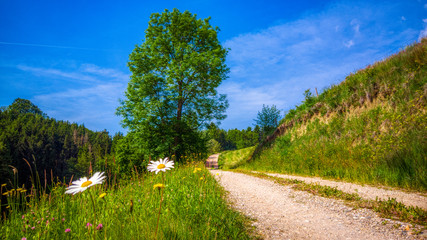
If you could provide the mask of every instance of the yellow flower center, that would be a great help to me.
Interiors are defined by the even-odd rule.
[[[159,164],[157,167],[157,169],[161,169],[165,168],[165,165],[163,164]]]
[[[88,181],[84,182],[81,186],[82,187],[87,187],[92,184],[92,181]]]

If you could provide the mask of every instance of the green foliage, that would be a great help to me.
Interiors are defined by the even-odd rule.
[[[348,76],[345,81],[324,91],[319,97],[313,97],[307,90],[305,93],[306,99],[301,105],[289,111],[282,122],[291,126],[285,130],[283,135],[279,136],[249,163],[241,167],[252,169],[339,179],[375,184],[380,184],[427,191],[427,117],[426,113],[427,97],[427,38],[420,43],[409,47],[400,53]]]
[[[275,105],[270,106],[266,105],[268,106],[263,105],[261,112],[258,112],[257,117],[254,121],[257,123],[255,124],[260,126],[263,132],[264,136],[271,134],[271,133],[278,125],[280,117],[280,110],[277,109]]]
[[[70,179],[74,174],[74,179],[89,172],[91,165],[93,170],[104,170],[113,166],[113,160],[111,154],[112,144],[112,140],[107,131],[97,132],[90,131],[82,125],[72,124],[68,122],[60,121],[47,117],[40,109],[29,101],[24,99],[16,99],[14,103],[0,112],[0,183],[11,183],[16,179],[21,184],[30,185],[30,177],[34,177],[37,173],[43,182],[46,180],[49,184],[57,177],[60,179]],[[14,175],[13,167],[18,171]]]
[[[216,89],[225,78],[229,70],[224,63],[227,52],[220,44],[217,37],[219,29],[211,26],[208,19],[201,19],[187,11],[183,12],[175,9],[171,12],[155,13],[151,15],[149,25],[145,32],[145,40],[140,46],[136,46],[130,55],[128,65],[132,74],[126,93],[126,100],[121,101],[121,105],[117,110],[117,114],[123,117],[122,125],[138,136],[140,145],[144,150],[144,154],[154,158],[175,155],[177,160],[181,162],[181,156],[194,152],[206,152],[205,145],[199,143],[205,141],[197,130],[214,119],[221,120],[225,118],[224,113],[228,105],[225,95],[218,95]]]
[[[208,148],[208,153],[211,154],[217,153],[221,151],[221,145],[214,139],[210,139],[208,142],[207,146]]]
[[[25,99],[18,98],[14,100],[14,101],[10,106],[6,108],[7,111],[15,117],[20,114],[24,114],[28,113],[37,114],[43,116],[43,117],[47,117],[47,115],[42,112],[39,108],[30,101]]]
[[[254,146],[259,143],[259,138],[260,140],[261,133],[260,129],[258,125],[253,129],[250,127],[241,130],[235,129],[230,129],[227,131],[223,129],[218,128],[213,122],[208,127],[206,131],[205,130],[208,139],[212,139],[218,142],[220,146],[220,150],[218,152],[222,151],[229,150],[241,149],[249,147]]]
[[[248,221],[244,216],[228,207],[225,201],[225,192],[218,184],[210,173],[202,165],[189,165],[177,167],[165,173],[154,174],[136,175],[131,179],[109,184],[97,185],[75,195],[64,194],[65,187],[60,182],[51,186],[50,194],[45,194],[38,198],[22,193],[8,195],[9,214],[0,223],[0,231],[5,239],[20,239],[24,237],[28,239],[154,239],[159,203],[161,196],[158,190],[152,188],[155,184],[163,182],[162,175],[164,175],[165,186],[158,234],[158,239],[249,239],[246,229]],[[28,206],[20,201],[21,197],[29,199]],[[91,203],[91,195],[95,197],[95,210]],[[102,198],[97,197],[105,191],[106,195]],[[94,209],[98,215],[94,223]],[[0,193],[11,190],[2,188]],[[102,229],[95,228],[102,223]],[[194,171],[196,167],[202,171]],[[88,222],[93,226],[87,227]]]

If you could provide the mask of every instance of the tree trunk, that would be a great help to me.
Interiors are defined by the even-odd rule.
[[[182,129],[181,125],[182,115],[183,102],[182,93],[182,83],[183,82],[179,81],[178,92],[179,93],[177,111],[177,115],[175,127],[175,135],[176,133],[175,140],[175,153],[176,161],[179,162],[181,161],[181,157],[182,153],[181,152],[182,136]]]

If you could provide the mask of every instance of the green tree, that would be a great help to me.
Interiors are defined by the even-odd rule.
[[[29,113],[43,115],[41,116],[46,117],[48,116],[44,113],[35,105],[30,101],[26,99],[16,98],[14,101],[7,109],[9,111],[16,116],[16,115],[21,114]]]
[[[275,105],[272,105],[271,107],[263,105],[261,112],[258,112],[257,117],[258,118],[253,120],[256,122],[256,125],[259,125],[262,131],[264,136],[265,136],[271,133],[278,125],[279,120],[280,116],[280,110],[277,109]]]
[[[120,102],[121,106],[117,110],[117,114],[123,117],[122,124],[132,132],[138,132],[142,139],[141,145],[149,156],[155,157],[175,154],[177,162],[192,146],[198,145],[195,132],[214,119],[222,120],[226,117],[224,113],[228,105],[225,95],[218,94],[216,89],[227,76],[229,70],[225,64],[227,50],[220,45],[217,36],[219,29],[211,26],[208,19],[199,19],[188,11],[181,12],[175,8],[172,12],[166,10],[162,13],[155,13],[151,15],[149,25],[145,32],[145,39],[141,45],[136,47],[130,55],[128,65],[132,74],[128,87],[125,93],[126,99]],[[189,140],[193,142],[183,142]]]

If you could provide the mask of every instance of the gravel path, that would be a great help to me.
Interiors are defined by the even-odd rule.
[[[348,193],[357,193],[361,197],[365,199],[369,199],[374,200],[378,197],[379,199],[386,200],[390,198],[394,198],[398,201],[408,206],[417,206],[426,210],[427,210],[427,197],[421,195],[416,193],[412,193],[395,190],[390,190],[368,186],[364,186],[356,184],[350,183],[333,181],[329,180],[325,180],[320,178],[315,178],[295,176],[282,174],[270,173],[265,173],[271,176],[289,179],[294,179],[310,183],[318,184],[326,186],[335,187],[339,190]]]
[[[416,238],[427,239],[426,233],[416,236],[412,236],[412,226],[401,222],[380,218],[373,212],[367,209],[353,209],[347,206],[341,201],[315,196],[306,192],[293,190],[290,186],[282,186],[271,181],[239,173],[216,170],[211,170],[221,185],[229,192],[228,199],[234,208],[255,220],[253,224],[265,239],[418,239]]]

